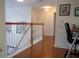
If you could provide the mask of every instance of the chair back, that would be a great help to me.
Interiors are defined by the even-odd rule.
[[[67,40],[70,44],[71,43],[73,42],[72,35],[70,28],[69,23],[65,23],[65,27],[67,35]]]

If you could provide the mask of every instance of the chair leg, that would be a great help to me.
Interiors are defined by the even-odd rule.
[[[64,55],[64,58],[66,58],[68,51],[69,50],[67,50]]]
[[[76,56],[76,43],[74,48],[75,48],[74,52]]]

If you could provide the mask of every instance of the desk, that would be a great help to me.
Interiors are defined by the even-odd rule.
[[[70,31],[75,32],[79,32],[79,29],[73,29]]]
[[[79,38],[79,29],[78,29],[74,28],[76,29],[71,29],[72,33],[73,33],[73,37],[75,37],[75,35],[78,35],[78,40]]]

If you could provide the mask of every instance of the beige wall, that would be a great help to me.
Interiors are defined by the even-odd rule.
[[[75,17],[74,14],[74,9],[75,7],[79,7],[79,0],[58,0],[57,5],[57,13],[56,26],[56,36],[55,43],[55,47],[64,48],[69,48],[70,46],[70,45],[67,41],[66,33],[65,30],[64,23],[68,22],[69,23],[71,24],[69,25],[73,24],[77,24],[79,27],[79,17]],[[59,10],[60,4],[70,4],[71,6],[70,15],[68,16],[59,16]]]
[[[2,51],[0,51],[0,58],[5,57],[6,57],[7,53],[6,55],[6,49],[7,51],[6,46],[6,37],[5,33],[6,35],[5,28],[5,0],[0,0],[0,49],[4,50]]]
[[[55,35],[54,34],[53,30],[54,32],[54,12],[57,10],[55,9],[57,8],[53,7],[48,11],[46,11],[40,7],[35,7],[37,8],[33,8],[32,15],[33,17],[32,18],[33,22],[42,23],[44,23],[44,35],[51,36]]]

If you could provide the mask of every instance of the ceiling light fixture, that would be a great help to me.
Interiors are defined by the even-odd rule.
[[[48,9],[52,7],[50,6],[44,6],[41,8],[48,8]]]
[[[42,8],[46,10],[44,11],[50,11],[48,10],[53,7],[49,6],[43,6]]]
[[[24,2],[24,0],[16,0],[19,2]]]

